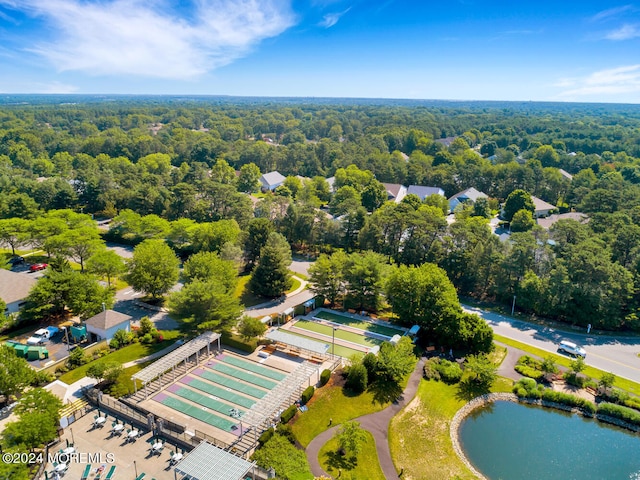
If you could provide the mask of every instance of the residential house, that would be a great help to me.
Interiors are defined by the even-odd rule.
[[[407,192],[407,188],[400,184],[383,183],[384,188],[385,187],[389,201],[393,201],[397,203],[401,202],[404,197],[406,196]]]
[[[26,273],[19,273],[4,269],[0,269],[0,297],[6,304],[5,314],[17,313],[20,308],[25,302],[28,295],[33,286],[37,283],[37,279],[33,278]]]
[[[559,169],[560,174],[565,178],[569,180],[572,180],[573,176],[574,175],[572,175],[563,169]]]
[[[487,199],[488,196],[472,187],[455,194],[449,200],[450,211],[453,212],[457,206],[461,204],[470,202],[474,202],[481,198]]]
[[[410,185],[407,190],[407,194],[414,194],[418,196],[422,200],[431,195],[437,194],[438,195],[445,196],[444,190],[438,187],[423,186],[417,185]]]
[[[88,332],[92,341],[105,340],[110,341],[117,330],[122,329],[128,332],[131,330],[130,323],[132,317],[122,313],[111,310],[105,310],[88,319],[84,322]]]
[[[545,218],[538,218],[537,221],[538,225],[547,230],[549,230],[557,221],[562,220],[568,220],[568,219],[577,221],[581,223],[588,223],[590,219],[586,214],[577,212],[569,212],[561,214],[552,214]]]
[[[444,137],[446,138],[435,139],[434,142],[442,144],[443,146],[448,148],[453,142],[456,138],[457,137]]]
[[[533,213],[534,218],[548,217],[552,211],[557,209],[557,207],[538,198],[534,196],[531,196],[535,208],[534,215]]]
[[[283,184],[285,180],[285,177],[277,171],[273,171],[268,173],[264,174],[260,177],[260,181],[262,188],[262,190],[266,191],[268,190],[272,191]]]
[[[335,192],[335,176],[330,177],[326,178],[326,181],[329,186],[329,188],[331,192]]]

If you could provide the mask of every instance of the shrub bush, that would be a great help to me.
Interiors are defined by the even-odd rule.
[[[352,390],[355,393],[361,393],[365,391],[368,385],[368,374],[367,370],[364,365],[360,364],[356,364],[351,366],[348,371],[347,378],[345,385],[348,389]]]
[[[321,372],[320,379],[320,385],[321,387],[327,384],[330,379],[331,375],[331,371],[328,369],[326,369]]]
[[[543,372],[536,369],[526,364],[516,364],[514,368],[516,372],[517,372],[526,377],[531,378],[535,380],[540,380],[544,376]]]
[[[586,382],[591,379],[580,376],[574,372],[568,371],[564,375],[564,380],[569,384],[581,388],[583,388]]]
[[[624,406],[604,402],[599,404],[597,412],[600,414],[620,419],[635,425],[640,425],[640,412]]]
[[[543,363],[527,355],[524,355],[519,358],[517,365],[525,365],[535,369],[541,369],[542,364]]]
[[[308,386],[303,392],[301,396],[301,402],[303,405],[305,404],[313,397],[315,390],[314,386]]]
[[[513,391],[518,397],[525,398],[542,398],[542,393],[543,387],[537,383],[534,379],[530,378],[523,378],[518,381],[513,387]]]
[[[257,344],[254,339],[245,342],[238,338],[234,336],[228,332],[223,331],[221,335],[221,342],[225,345],[248,353],[252,353],[257,347]]]
[[[286,438],[292,445],[296,445],[296,439],[291,426],[289,425],[280,423],[276,428],[276,434],[280,435]]]
[[[547,401],[563,404],[568,406],[581,408],[586,411],[595,412],[595,405],[591,402],[583,398],[570,394],[562,392],[558,392],[547,389],[543,391],[542,398]]]
[[[448,384],[453,384],[457,383],[461,380],[462,376],[462,370],[460,366],[455,362],[448,361],[443,359],[435,365],[435,368],[438,372],[440,376],[441,380]]]
[[[281,422],[286,424],[289,421],[295,416],[297,410],[297,406],[295,405],[290,406],[290,407],[283,411],[281,415]]]
[[[423,375],[425,379],[430,380],[435,380],[439,381],[441,378],[436,366],[440,359],[436,357],[428,360],[425,364],[423,370]]]
[[[263,432],[258,439],[260,446],[264,445],[264,444],[272,438],[275,432],[273,427],[271,427]]]

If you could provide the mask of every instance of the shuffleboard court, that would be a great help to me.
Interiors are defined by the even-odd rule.
[[[266,391],[225,376],[216,373],[208,370],[199,369],[192,372],[192,373],[212,382],[219,384],[232,389],[246,394],[252,397],[259,399],[263,398],[268,393]]]
[[[211,361],[207,363],[207,367],[219,372],[244,381],[271,390],[278,384],[278,383],[260,376],[245,372],[245,371],[217,361]]]
[[[354,355],[363,355],[363,352],[351,348],[336,344],[334,354],[346,358],[350,358]],[[318,341],[316,337],[307,336],[298,332],[293,331],[289,330],[283,330],[288,333],[302,338],[306,338],[311,340]],[[330,354],[332,353],[332,345],[330,345],[327,353]]]
[[[335,330],[335,337],[341,339],[365,346],[372,347],[383,344],[384,340],[375,338],[367,337],[363,335],[356,333],[339,329]],[[333,330],[331,326],[308,320],[302,319],[298,319],[294,325],[299,328],[326,335],[330,339],[332,338]]]
[[[172,396],[165,395],[164,398],[157,400],[162,404],[177,411],[202,421],[208,424],[228,432],[232,432],[232,427],[235,427],[236,423],[221,417],[216,414],[207,411],[200,407],[195,406]]]
[[[180,382],[193,388],[235,404],[247,408],[251,408],[256,403],[253,399],[245,397],[226,388],[222,388],[205,381],[189,376],[181,378]]]
[[[281,381],[288,375],[257,364],[253,362],[244,360],[230,355],[223,354],[215,358],[224,362],[274,380]]]
[[[198,392],[185,387],[180,387],[169,390],[176,395],[191,401],[223,415],[229,415],[229,410],[233,407],[228,404],[215,399]],[[177,385],[173,385],[172,387],[177,387]],[[241,411],[239,412],[243,413],[245,412]]]
[[[355,328],[391,337],[397,334],[403,335],[406,331],[404,329],[381,325],[363,320],[332,312],[322,310],[313,316],[318,318],[341,324]]]

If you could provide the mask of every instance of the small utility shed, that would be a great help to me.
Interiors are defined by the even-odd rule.
[[[0,297],[6,304],[6,309],[4,313],[10,314],[18,312],[19,308],[21,307],[33,286],[37,283],[36,279],[24,273],[18,273],[3,269],[0,269]]]
[[[85,323],[87,331],[91,338],[91,340],[105,340],[110,341],[117,330],[122,329],[128,332],[131,330],[130,323],[132,317],[122,313],[111,310],[105,310],[86,320]]]

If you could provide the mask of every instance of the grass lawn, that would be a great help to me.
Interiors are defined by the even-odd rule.
[[[98,362],[113,361],[124,363],[141,358],[161,350],[173,344],[180,334],[176,331],[162,331],[164,339],[163,342],[146,345],[139,343],[131,344],[105,356],[81,366],[60,376],[60,380],[68,384],[71,384],[86,376],[87,369],[93,364]]]
[[[288,293],[292,292],[294,291],[301,286],[301,281],[296,278],[291,278],[291,287],[285,292]]]
[[[238,283],[234,295],[239,298],[242,304],[246,307],[257,305],[264,302],[268,300],[262,297],[256,295],[252,293],[248,287],[248,283],[251,278],[251,274],[246,274],[248,275],[243,275],[238,278]]]
[[[305,447],[320,433],[328,428],[329,419],[332,419],[332,424],[337,425],[360,416],[382,410],[388,403],[382,404],[374,403],[373,394],[368,392],[355,396],[346,395],[343,388],[329,384],[318,390],[308,404],[309,410],[302,414],[298,413],[296,418],[292,425],[292,429],[298,441]]]
[[[355,459],[347,458],[342,457],[338,452],[338,443],[335,437],[326,443],[321,449],[319,453],[319,458],[320,464],[325,471],[334,478],[339,478],[342,480],[386,480],[379,465],[373,436],[366,430],[367,439],[363,442],[361,451]]]
[[[547,351],[498,335],[493,334],[495,340],[505,344],[543,358],[548,356],[552,356],[556,364],[566,367],[570,367],[571,359],[565,356],[551,353]],[[640,384],[617,376],[614,386],[633,394],[640,395]],[[605,371],[589,366],[581,373],[595,379],[599,379]]]

